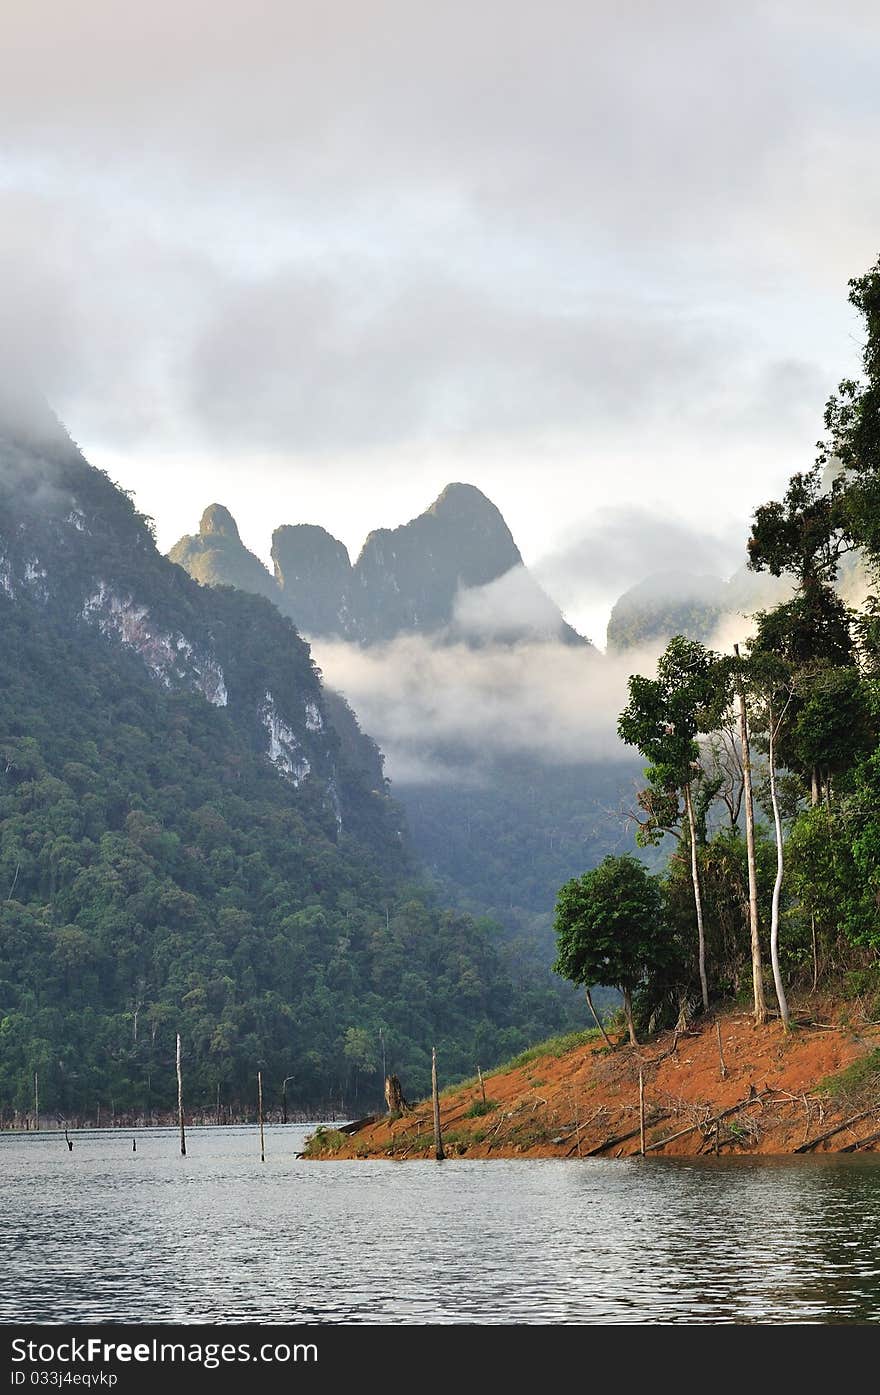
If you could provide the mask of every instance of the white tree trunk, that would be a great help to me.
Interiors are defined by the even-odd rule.
[[[779,913],[780,896],[784,867],[783,838],[776,783],[775,760],[775,732],[772,705],[770,709],[769,756],[769,768],[770,790],[774,821],[777,856],[777,867],[773,890],[771,912],[771,958],[775,989],[784,1028],[788,1032],[790,1024],[789,1011],[781,975],[778,953]]]
[[[703,1007],[706,1012],[709,1006],[709,1000],[705,961],[705,939],[698,865],[695,819],[691,794],[690,783],[686,783],[684,792],[690,832],[691,852],[691,870],[695,904],[698,934],[698,957]]]
[[[749,897],[749,914],[755,1022],[762,1026],[767,1020],[767,1011],[764,991],[759,932],[758,902],[755,845],[755,826],[747,710],[745,696],[741,685],[738,681],[737,687],[743,774]],[[734,646],[735,654],[739,657],[738,646]]]

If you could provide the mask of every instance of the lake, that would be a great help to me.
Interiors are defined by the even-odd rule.
[[[267,1162],[262,1166],[254,1128],[192,1129],[183,1159],[173,1130],[138,1130],[136,1154],[129,1131],[75,1133],[72,1154],[61,1136],[0,1133],[0,1320],[41,1322],[496,1323],[869,1322],[880,1320],[880,1158],[579,1160],[315,1163],[296,1159],[307,1128],[275,1126],[266,1131]]]

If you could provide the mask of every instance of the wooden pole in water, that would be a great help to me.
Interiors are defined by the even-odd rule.
[[[182,1156],[186,1156],[185,1124],[183,1102],[181,1059],[181,1040],[179,1032],[176,1038],[176,1063],[178,1087],[178,1110],[180,1137],[180,1151]]]
[[[443,1150],[441,1130],[437,1070],[436,1047],[432,1047],[432,1088],[435,1158],[439,1161],[444,1160],[445,1155]]]
[[[646,1147],[645,1138],[645,1113],[644,1090],[644,1082],[643,1069],[640,1062],[639,1069],[639,1106],[640,1128],[640,1150],[641,1156],[645,1156]]]
[[[258,1113],[260,1136],[261,1158],[261,1163],[265,1162],[264,1134],[263,1113],[262,1076],[261,1069],[258,1073]]]
[[[480,1067],[478,1063],[477,1068],[478,1077],[482,1095],[482,1102],[484,1106],[486,1103],[486,1094],[484,1081]]]

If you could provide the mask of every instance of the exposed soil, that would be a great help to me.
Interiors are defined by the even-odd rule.
[[[698,1019],[686,1033],[665,1032],[637,1049],[621,1044],[609,1051],[599,1036],[560,1055],[553,1049],[525,1064],[485,1075],[487,1113],[467,1116],[482,1100],[479,1083],[456,1087],[441,1095],[441,1117],[446,1155],[480,1158],[527,1157],[626,1156],[640,1151],[638,1065],[643,1068],[647,1151],[663,1155],[694,1155],[702,1153],[791,1154],[839,1125],[849,1123],[810,1151],[878,1151],[880,1124],[880,1056],[848,1070],[880,1047],[880,1024],[845,1022],[850,1007],[810,999],[787,1035],[778,1020],[759,1028],[741,1007]],[[369,1122],[348,1136],[332,1133],[314,1143],[309,1155],[328,1158],[426,1158],[434,1155],[431,1108],[429,1100],[397,1118]],[[726,1071],[723,1079],[719,1057],[718,1028]]]

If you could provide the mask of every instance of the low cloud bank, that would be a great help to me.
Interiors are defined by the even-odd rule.
[[[484,782],[496,761],[525,757],[553,765],[608,763],[639,757],[617,737],[617,720],[628,699],[628,678],[635,673],[653,676],[662,643],[605,655],[593,649],[537,637],[514,643],[491,642],[474,645],[444,637],[405,635],[373,648],[324,639],[312,641],[313,655],[329,685],[343,693],[354,708],[363,728],[378,741],[386,755],[388,776],[399,786],[435,782]],[[753,631],[752,619],[740,614],[725,614],[708,640],[709,647],[729,654],[735,642],[744,643]]]
[[[616,735],[617,716],[626,702],[629,673],[654,671],[652,655],[632,652],[616,661],[586,649],[553,641],[474,647],[461,643],[442,644],[408,634],[380,647],[365,649],[341,642],[315,641],[312,650],[328,684],[344,693],[364,727],[386,752],[388,776],[398,785],[435,781],[481,780],[483,771],[495,760],[525,755],[552,764],[615,761],[628,754]]]

